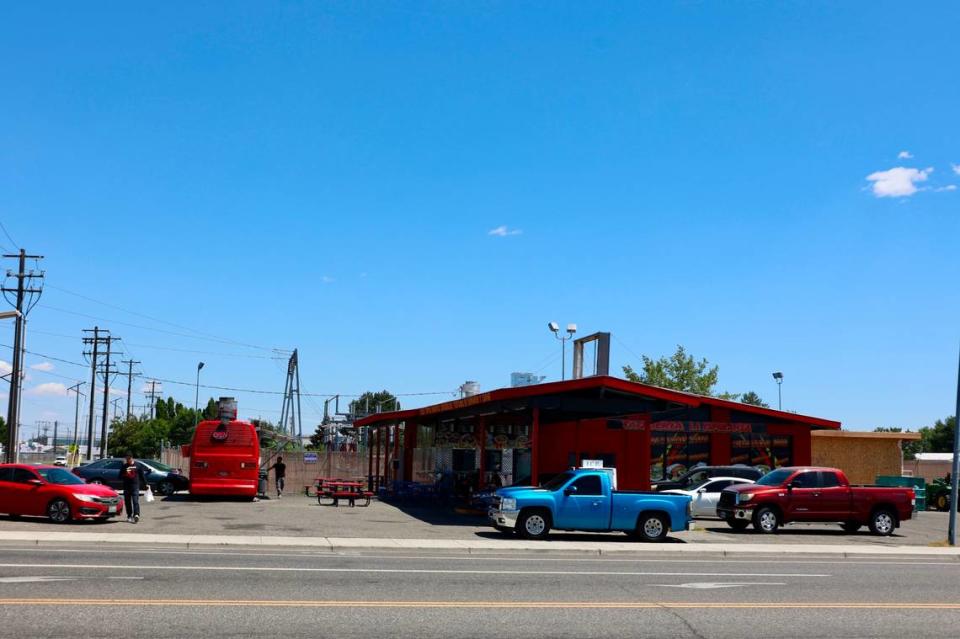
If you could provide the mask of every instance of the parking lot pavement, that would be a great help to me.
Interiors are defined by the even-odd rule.
[[[369,507],[321,506],[313,499],[291,494],[281,500],[273,499],[256,502],[201,500],[182,493],[147,504],[141,499],[143,518],[138,524],[128,524],[123,517],[105,523],[85,522],[62,527],[42,519],[12,519],[0,516],[0,531],[85,532],[139,534],[299,537],[474,540],[488,538],[500,539],[500,535],[487,526],[483,517],[455,514],[453,510],[388,504],[374,501]],[[835,524],[796,524],[787,526],[776,535],[760,535],[749,532],[735,533],[719,521],[699,520],[694,530],[670,534],[673,543],[828,544],[866,544],[880,546],[927,546],[940,544],[946,539],[947,513],[926,512],[907,522],[891,537],[875,537],[864,528],[857,534],[846,534]],[[556,533],[552,536],[558,540],[581,541],[623,541],[624,535],[616,534]]]

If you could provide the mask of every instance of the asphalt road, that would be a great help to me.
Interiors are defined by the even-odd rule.
[[[660,551],[638,559],[523,555],[495,556],[381,553],[348,555],[322,552],[140,548],[50,547],[0,545],[0,637],[188,637],[484,637],[730,637],[957,637],[960,626],[960,562],[904,557],[893,560],[784,557],[773,560],[677,558]]]

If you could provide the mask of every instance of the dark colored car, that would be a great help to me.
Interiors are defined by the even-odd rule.
[[[72,520],[89,519],[105,520],[122,514],[123,504],[117,492],[105,486],[87,484],[64,468],[53,466],[30,466],[22,464],[2,464],[0,468],[0,512],[15,518],[21,516],[32,516],[47,517],[57,523],[65,523]]]
[[[653,481],[652,489],[658,491],[677,489],[682,490],[688,490],[701,484],[710,478],[717,477],[743,478],[755,481],[761,478],[764,473],[757,469],[746,465],[735,465],[731,466],[703,466],[692,468],[674,480]]]
[[[135,460],[136,464],[142,469],[152,490],[159,495],[170,495],[176,492],[189,489],[189,479],[176,470],[155,460]],[[115,488],[122,488],[122,480],[120,476],[120,471],[125,460],[121,458],[109,458],[92,462],[73,469],[74,474],[90,483],[99,483]]]

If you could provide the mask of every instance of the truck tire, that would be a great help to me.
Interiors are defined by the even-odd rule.
[[[732,517],[725,520],[730,528],[737,532],[741,532],[745,530],[750,524],[749,520],[741,519],[737,519]]]
[[[669,531],[669,523],[666,517],[658,513],[645,513],[640,515],[635,532],[635,536],[642,541],[647,542],[661,542],[666,538]]]
[[[764,506],[757,509],[754,514],[753,519],[753,523],[754,529],[758,532],[766,534],[771,534],[776,533],[780,525],[780,514],[773,508]]]
[[[855,533],[861,528],[862,524],[855,521],[847,521],[841,524],[842,527],[845,532],[850,534]]]
[[[892,534],[896,527],[896,517],[894,513],[886,508],[879,508],[871,514],[869,522],[869,528],[872,533],[881,536],[888,536]]]
[[[546,510],[540,509],[530,509],[522,513],[517,523],[517,530],[520,536],[526,539],[537,540],[545,539],[548,535],[550,530],[550,517]]]
[[[941,494],[936,497],[935,502],[935,507],[937,511],[945,512],[949,510],[949,497],[945,494]]]

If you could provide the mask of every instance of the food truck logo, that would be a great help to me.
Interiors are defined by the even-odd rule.
[[[211,434],[211,440],[218,442],[223,442],[227,440],[229,434],[228,432],[227,425],[223,423],[215,429]]]

